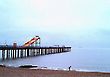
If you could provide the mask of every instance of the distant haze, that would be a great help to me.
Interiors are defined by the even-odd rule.
[[[16,42],[20,45],[21,45],[26,41],[30,39],[36,35],[38,35],[40,36],[42,41],[42,45],[46,46],[47,45],[55,45],[59,44],[60,45],[64,45],[76,47],[91,48],[109,48],[110,46],[110,0],[0,0],[0,44],[4,44],[5,42],[9,44],[13,44],[11,43]]]

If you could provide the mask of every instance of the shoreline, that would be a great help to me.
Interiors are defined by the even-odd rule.
[[[34,69],[24,68],[10,67],[6,67],[0,66],[0,77],[110,77],[110,73],[105,72],[107,73],[103,72],[89,72],[75,71],[71,70],[73,71],[58,70],[54,70],[46,68],[48,69]]]
[[[30,64],[22,65],[16,66],[18,67],[9,65],[0,64],[0,67],[7,67],[18,68],[22,68],[20,67],[24,66],[24,68],[35,69],[41,69],[54,70],[58,70],[65,71],[69,71],[69,69],[65,68],[61,68],[57,67],[59,68],[53,67],[48,67],[35,65]],[[74,68],[73,70],[71,67],[71,71],[84,72],[93,72],[106,73],[110,73],[110,71],[105,71],[95,70],[81,69]]]

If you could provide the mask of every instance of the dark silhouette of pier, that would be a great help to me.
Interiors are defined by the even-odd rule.
[[[13,43],[13,46],[5,45],[0,45],[0,50],[2,53],[2,60],[12,59],[23,58],[35,56],[44,55],[53,54],[58,53],[67,52],[71,51],[71,47],[64,47],[66,46],[61,47],[57,46],[49,47],[41,47],[40,44],[41,40],[40,42],[40,38],[41,37],[37,36],[33,38],[27,42],[22,46],[17,46],[17,43]]]
[[[58,53],[67,52],[71,51],[71,47],[0,47],[0,49],[2,53],[2,60],[9,59],[13,59],[22,58],[35,56],[44,55],[53,54]]]

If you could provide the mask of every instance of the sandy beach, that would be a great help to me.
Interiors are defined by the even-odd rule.
[[[35,69],[21,68],[7,67],[0,67],[0,77],[110,77],[110,73],[106,73],[94,72],[85,72],[71,71],[56,70],[41,69]]]

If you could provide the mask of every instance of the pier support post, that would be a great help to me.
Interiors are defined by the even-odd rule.
[[[16,49],[14,50],[15,52],[15,60],[17,58],[16,55]]]
[[[24,53],[24,57],[27,57],[26,53],[27,51],[25,48]]]
[[[49,54],[49,53],[47,49],[44,49],[45,55]]]
[[[35,49],[33,49],[33,56],[35,56]]]
[[[42,55],[42,49],[38,49],[40,50],[37,50],[37,55]]]
[[[14,50],[12,50],[13,54],[12,58],[14,59],[14,53],[15,55]]]
[[[23,50],[21,48],[21,52],[20,57],[23,58]]]
[[[9,59],[10,55],[10,51],[8,49],[6,54],[6,56],[7,54],[6,59]]]
[[[10,58],[12,59],[12,50],[10,50],[10,54],[11,54]]]
[[[18,48],[17,58],[19,58],[19,50]]]
[[[27,49],[27,57],[29,57],[29,49]]]
[[[2,50],[2,60],[5,60],[5,50]]]

